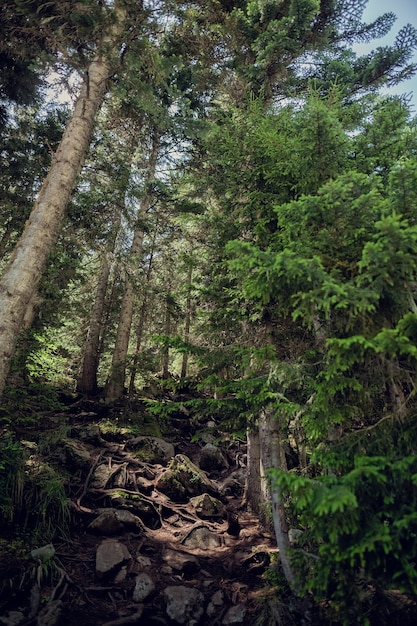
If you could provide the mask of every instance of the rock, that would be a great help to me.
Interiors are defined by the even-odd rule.
[[[45,561],[51,559],[55,554],[55,549],[52,544],[49,544],[33,550],[30,553],[30,557],[36,560]]]
[[[98,579],[102,580],[116,575],[123,565],[127,563],[132,558],[125,545],[115,539],[105,539],[98,547],[96,554],[96,574]]]
[[[122,510],[127,510],[144,522],[145,525],[152,529],[160,528],[162,524],[159,512],[158,512],[153,503],[139,493],[135,494],[115,490],[109,495],[113,504]]]
[[[90,443],[94,445],[101,445],[103,442],[98,424],[91,423],[91,424],[80,425],[76,426],[71,429],[71,436],[75,437],[85,442]],[[97,416],[96,414],[92,414],[91,417]]]
[[[136,578],[135,587],[133,593],[133,602],[141,602],[151,594],[155,589],[155,583],[147,573],[141,572]]]
[[[222,484],[220,490],[221,496],[230,496],[239,497],[243,495],[245,483],[245,472],[240,470],[235,472],[226,478]]]
[[[164,590],[163,595],[166,602],[166,611],[168,616],[173,620],[180,624],[184,624],[187,626],[194,626],[198,624],[204,612],[203,606],[204,598],[203,594],[199,590],[183,586],[169,586]]]
[[[170,549],[167,549],[163,552],[162,557],[164,561],[172,570],[176,570],[188,575],[198,571],[200,566],[198,560],[192,555],[186,554],[179,551]]]
[[[129,451],[134,452],[134,456],[148,463],[160,464],[165,465],[174,457],[175,450],[173,445],[160,438],[147,436],[140,436],[126,441],[125,449]]]
[[[88,528],[93,531],[105,535],[114,535],[120,533],[123,529],[123,525],[117,518],[114,511],[107,511],[102,513],[89,524]]]
[[[207,607],[206,613],[209,617],[213,617],[218,615],[220,609],[224,604],[224,595],[223,591],[219,589],[212,597]]]
[[[23,622],[23,621],[27,621],[25,616],[22,612],[18,611],[10,611],[8,614],[0,617],[0,624],[3,626],[17,626]]]
[[[222,539],[215,534],[210,531],[206,526],[201,525],[193,528],[182,540],[181,543],[186,546],[192,548],[199,548],[204,550],[216,548],[222,545]]]
[[[145,570],[151,567],[152,566],[152,562],[150,558],[142,555],[138,555],[136,558],[137,569],[141,570]]]
[[[95,469],[92,476],[91,483],[90,483],[92,488],[100,489],[105,488],[108,481],[109,480],[113,470],[109,467],[108,463],[102,463]]]
[[[37,617],[37,626],[55,626],[59,624],[63,606],[62,600],[51,600],[42,608]]]
[[[67,462],[68,466],[72,469],[86,468],[90,466],[91,454],[90,449],[84,444],[79,441],[71,439],[64,440],[64,448]]]
[[[104,535],[113,535],[127,530],[144,531],[144,526],[140,519],[129,511],[114,509],[106,509],[101,512],[98,517],[91,522],[88,527],[89,529]]]
[[[223,626],[227,626],[233,624],[240,624],[244,623],[244,619],[246,614],[246,609],[243,605],[239,604],[232,607],[227,611],[222,621]]]
[[[206,492],[208,493],[217,494],[217,491],[204,472],[197,467],[186,455],[180,454],[175,456],[171,462],[169,467],[159,478],[156,483],[156,488],[167,496],[172,500],[176,502],[185,502],[191,497],[199,495]]]
[[[190,502],[195,509],[198,516],[203,519],[218,518],[224,518],[226,511],[225,505],[217,499],[210,495],[206,493],[203,494],[190,499]]]
[[[200,468],[208,472],[216,471],[220,471],[228,468],[229,465],[226,459],[223,455],[219,448],[211,443],[208,443],[202,448],[199,462]]]
[[[294,528],[290,528],[288,531],[288,539],[290,544],[292,545],[297,544],[304,532],[300,529]]]

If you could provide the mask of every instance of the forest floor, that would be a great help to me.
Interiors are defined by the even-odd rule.
[[[170,415],[163,428],[142,403],[112,407],[79,399],[69,404],[64,411],[45,412],[35,420],[18,420],[14,435],[28,451],[25,472],[34,474],[27,479],[29,486],[16,487],[14,521],[0,530],[0,626],[123,626],[127,624],[160,625],[208,625],[287,626],[330,623],[320,619],[320,615],[296,611],[279,568],[279,558],[273,534],[261,527],[258,518],[247,511],[242,500],[245,471],[245,443],[218,430],[213,422],[196,420],[185,412]],[[208,434],[224,455],[225,467],[204,473],[210,481],[209,489],[225,507],[220,515],[202,516],[192,498],[174,498],[160,487],[162,478],[168,471],[169,461],[146,459],[133,449],[137,435],[157,436],[173,446],[176,459],[188,459],[198,468]],[[414,624],[416,605],[401,596],[392,595],[388,612],[386,602],[379,620],[376,614],[371,624]],[[124,558],[104,574],[97,571],[98,552],[103,545],[115,547],[127,550]],[[184,594],[180,602],[190,605],[182,613],[170,608],[169,589],[179,587]],[[62,494],[57,487],[56,477],[69,500],[69,516],[59,508]],[[101,525],[96,522],[111,510],[128,512],[128,519],[107,517]],[[30,552],[52,542],[53,547],[48,557]],[[197,590],[198,598],[187,595]],[[136,590],[142,585],[143,596]],[[6,427],[0,437],[7,436]],[[48,476],[48,485],[42,477]]]
[[[50,467],[61,476],[70,499],[70,526],[63,532],[58,531],[52,539],[54,555],[46,560],[30,558],[30,550],[42,547],[42,539],[35,536],[41,526],[40,511],[47,511],[36,499],[52,497],[47,488],[43,494],[25,493],[21,508],[26,509],[26,522],[18,519],[24,527],[19,540],[11,527],[0,531],[0,624],[51,626],[59,625],[98,626],[125,624],[248,624],[300,623],[292,618],[288,607],[275,597],[265,579],[270,575],[276,578],[277,551],[274,536],[260,526],[258,518],[242,507],[245,444],[216,431],[227,465],[223,470],[205,472],[226,509],[221,516],[202,518],[189,501],[177,502],[156,488],[161,475],[167,471],[167,463],[143,461],[125,445],[142,431],[154,430],[155,419],[147,417],[144,407],[135,406],[126,420],[126,407],[109,409],[99,404],[78,401],[65,412],[44,414],[40,422],[20,427],[17,434],[25,447],[34,451],[30,458],[34,474]],[[174,445],[175,455],[186,455],[197,467],[204,442],[193,438],[201,424],[192,423],[186,415],[170,419],[170,427],[160,437]],[[190,615],[179,623],[168,616],[164,591],[173,585],[199,590],[203,613],[196,622]],[[124,575],[99,577],[96,570],[97,551],[100,544],[110,537],[127,547],[131,558],[123,565]],[[108,507],[131,511],[142,521],[142,525],[95,529],[89,526]],[[136,578],[144,569],[155,589],[140,603],[131,600]],[[51,600],[60,600],[60,616],[56,621],[44,610]],[[141,511],[131,501],[120,504],[120,495],[134,497],[135,492],[141,498]],[[68,440],[72,454],[68,463]],[[104,478],[100,485],[100,469]],[[117,491],[119,501],[112,498]]]

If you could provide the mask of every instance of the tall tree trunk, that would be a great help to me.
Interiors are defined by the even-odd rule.
[[[262,413],[260,419],[261,425],[261,460],[263,475],[267,474],[269,470],[281,469],[287,472],[287,467],[282,439],[281,424],[272,407],[268,407]],[[287,581],[290,587],[295,591],[295,576],[290,557],[288,553],[290,546],[288,536],[288,528],[282,496],[278,485],[272,480],[268,480],[268,486],[270,501],[272,504],[272,514],[273,522],[277,544],[279,551],[281,564]]]
[[[169,292],[165,299],[164,327],[164,334],[167,338],[171,333],[171,297]],[[169,346],[167,342],[166,342],[162,350],[162,378],[166,381],[169,377]]]
[[[191,319],[192,311],[192,299],[191,294],[193,265],[190,259],[187,278],[187,292],[185,314],[184,337],[184,342],[188,343],[190,336]],[[182,379],[186,378],[187,373],[188,359],[189,355],[187,350],[183,354],[180,377]]]
[[[106,249],[102,255],[101,264],[95,294],[93,305],[91,312],[87,337],[84,346],[82,364],[80,373],[77,383],[77,391],[84,394],[91,395],[95,395],[98,389],[97,374],[100,351],[100,337],[103,326],[103,319],[111,266],[109,259],[109,253]],[[115,244],[121,221],[121,210],[116,215],[113,224],[111,237],[107,249],[113,253]]]
[[[97,376],[97,372],[99,360],[99,355],[100,337],[103,320],[103,316],[110,272],[110,263],[106,253],[102,256],[102,259],[93,306],[91,313],[87,336],[84,347],[83,357],[81,371],[77,383],[77,391],[84,394],[91,395],[96,394],[98,389]]]
[[[254,514],[259,516],[260,514],[262,502],[260,486],[261,482],[260,467],[261,469],[260,446],[260,438],[259,429],[247,428],[247,468],[245,484],[245,491],[243,500],[248,509]]]
[[[139,315],[139,320],[136,329],[136,346],[130,378],[129,387],[129,396],[133,395],[135,388],[135,381],[137,373],[139,360],[139,355],[141,350],[147,312],[148,306],[148,294],[153,265],[156,236],[157,231],[155,229],[153,237],[151,252],[149,258],[148,266],[146,274],[145,286],[142,303]]]
[[[130,264],[133,269],[132,275],[127,272],[118,325],[109,379],[106,386],[105,397],[108,403],[123,397],[126,374],[126,366],[135,300],[135,276],[142,259],[143,253],[144,221],[151,204],[152,198],[151,192],[147,188],[150,183],[154,179],[160,142],[160,134],[154,129],[151,153],[149,158],[148,169],[145,182],[145,195],[142,200],[136,223],[133,239],[130,250],[129,259]]]
[[[108,82],[111,71],[111,62],[106,56],[100,56],[91,62],[82,85],[72,116],[64,133],[48,173],[32,211],[0,282],[0,396],[3,391],[19,332],[22,327],[27,308],[37,289],[49,254],[57,241],[68,201],[82,167],[90,142],[96,115],[108,89]],[[123,25],[121,19],[113,28],[104,42],[109,46],[120,33]]]

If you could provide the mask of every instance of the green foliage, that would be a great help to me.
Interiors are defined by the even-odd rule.
[[[4,523],[8,523],[13,520],[15,506],[21,505],[23,476],[23,469],[24,457],[21,445],[15,441],[11,434],[10,434],[0,440],[0,519]]]
[[[274,473],[274,479],[291,498],[291,505],[304,531],[301,550],[294,549],[294,556],[303,591],[313,594],[316,600],[329,599],[337,605],[346,621],[354,603],[359,601],[359,591],[354,581],[359,575],[369,583],[402,590],[409,593],[415,593],[417,588],[417,576],[414,565],[417,554],[417,458],[413,455],[402,458],[386,456],[359,456],[354,459],[353,467],[343,475],[322,475],[312,479],[289,473]]]

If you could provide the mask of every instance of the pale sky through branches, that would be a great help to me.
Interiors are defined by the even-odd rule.
[[[384,13],[391,12],[397,16],[397,19],[388,35],[380,39],[374,40],[371,45],[358,45],[353,48],[359,54],[366,53],[377,47],[393,44],[396,36],[400,29],[409,22],[417,29],[417,0],[394,0],[369,0],[364,12],[363,19],[367,23],[371,22]],[[417,74],[413,78],[409,79],[390,89],[388,93],[403,94],[413,94],[411,102],[413,115],[417,115]],[[417,64],[417,49],[413,58],[413,62]]]

